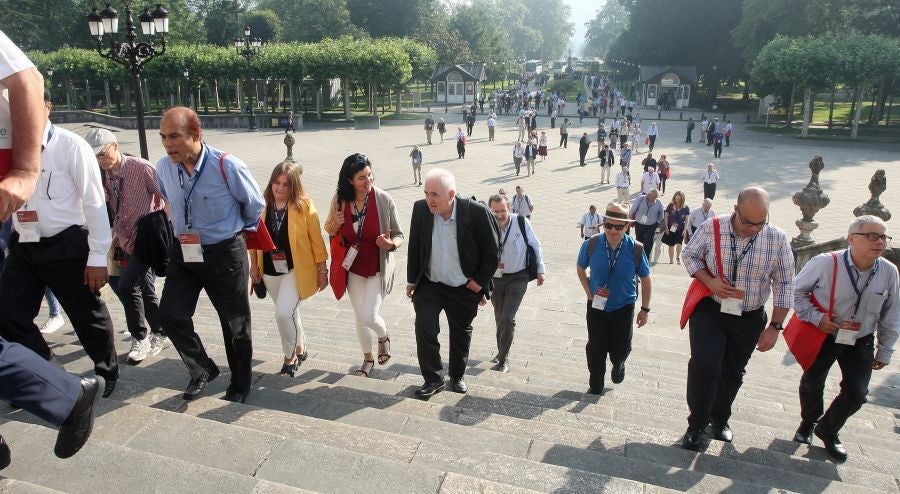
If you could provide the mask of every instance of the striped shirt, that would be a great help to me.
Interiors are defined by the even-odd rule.
[[[720,241],[724,279],[745,293],[742,311],[756,310],[766,304],[770,290],[774,296],[774,307],[792,308],[794,285],[794,258],[785,233],[778,227],[768,223],[755,237],[742,237],[734,233],[731,221],[733,215],[720,215]],[[691,276],[705,267],[715,276],[719,276],[717,265],[712,221],[706,221],[697,229],[684,249],[682,256],[685,267]],[[713,294],[714,301],[721,303],[721,299]]]
[[[129,255],[133,253],[138,221],[144,216],[163,208],[163,199],[157,183],[155,170],[149,162],[138,157],[122,155],[123,162],[116,176],[106,170],[104,185],[108,204],[113,215],[113,235],[114,245],[118,246]]]

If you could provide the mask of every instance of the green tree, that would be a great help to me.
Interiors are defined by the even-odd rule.
[[[597,10],[595,17],[585,24],[587,28],[585,36],[585,54],[602,57],[606,57],[610,47],[618,35],[627,29],[629,16],[628,12],[618,1],[608,0],[601,9]]]
[[[208,8],[205,13],[201,12],[203,23],[207,33],[207,42],[217,45],[230,45],[236,36],[243,36],[244,23],[242,21],[242,17],[247,8],[241,0],[214,0],[208,2]]]
[[[460,63],[473,60],[473,56],[468,43],[457,30],[449,26],[450,18],[448,11],[436,7],[429,15],[424,18],[422,23],[411,38],[433,49],[436,53],[438,62],[443,63]]]
[[[316,42],[326,38],[334,38],[349,34],[357,36],[363,35],[364,31],[354,26],[350,20],[350,15],[346,0],[262,0],[258,3],[260,8],[272,10],[278,14],[284,27],[283,36],[284,41]]]
[[[429,0],[346,0],[351,22],[358,27],[366,31],[371,36],[375,38],[386,37],[402,37],[411,35],[418,29],[422,21],[429,13]]]
[[[836,77],[855,89],[855,97],[856,105],[852,120],[851,139],[857,138],[862,103],[866,87],[884,80],[900,78],[900,41],[896,38],[892,38],[881,35],[852,35],[841,40],[836,49],[837,54],[834,68]]]
[[[471,62],[504,60],[513,56],[509,35],[505,30],[499,29],[494,24],[495,17],[491,17],[491,7],[486,2],[482,1],[468,5],[460,4],[454,13],[451,25],[467,42],[471,51],[472,59],[466,61]]]
[[[528,18],[534,20],[534,24],[541,34],[539,59],[558,59],[566,53],[566,48],[574,32],[574,24],[570,22],[571,8],[561,0],[532,0],[527,3],[529,11]]]
[[[251,28],[252,37],[258,37],[265,42],[271,42],[280,40],[283,34],[283,26],[279,17],[274,11],[266,9],[258,9],[247,13],[244,17],[244,23]]]

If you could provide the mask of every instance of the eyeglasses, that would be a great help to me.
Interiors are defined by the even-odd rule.
[[[884,234],[870,233],[852,233],[852,235],[864,236],[870,241],[874,242],[880,240],[884,242],[888,242],[892,240],[892,237]]]
[[[610,230],[614,229],[617,231],[621,231],[625,229],[626,225],[620,224],[616,224],[604,223],[603,226],[606,230]]]
[[[756,223],[747,221],[743,216],[737,207],[736,211],[740,219],[743,226],[761,228],[765,227],[768,223],[768,214],[764,221]]]

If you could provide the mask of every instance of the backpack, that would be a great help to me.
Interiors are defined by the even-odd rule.
[[[639,278],[637,273],[637,269],[640,265],[644,250],[642,243],[635,240],[634,243],[634,258],[636,271],[635,272],[635,285],[639,285]],[[589,262],[598,239],[602,234],[598,233],[589,237],[588,244],[587,257]]]
[[[537,279],[538,274],[537,270],[538,266],[535,249],[528,243],[528,236],[525,227],[525,217],[521,214],[517,216],[518,220],[518,225],[523,236],[526,242],[526,269],[528,274],[529,282]]]

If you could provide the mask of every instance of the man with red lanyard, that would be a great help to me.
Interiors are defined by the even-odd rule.
[[[803,373],[799,389],[802,421],[794,437],[795,442],[811,444],[813,433],[822,440],[829,455],[840,461],[846,460],[847,452],[837,434],[847,420],[865,403],[872,371],[884,368],[889,362],[900,331],[900,300],[898,294],[898,268],[882,257],[890,238],[885,235],[886,223],[875,216],[864,215],[850,222],[846,250],[822,254],[808,261],[797,276],[794,298],[795,309],[799,319],[817,325],[821,331],[828,333],[813,365]],[[836,361],[840,365],[842,377],[840,391],[824,414],[823,393],[828,372]],[[832,294],[835,306],[828,308],[833,317],[829,317],[814,306],[810,299],[811,294],[819,301],[829,301]],[[833,255],[837,256],[837,273],[835,267]]]
[[[690,338],[691,356],[688,367],[687,402],[690,412],[687,431],[681,441],[684,449],[699,450],[705,429],[711,422],[713,437],[730,443],[733,434],[728,424],[732,404],[742,384],[746,366],[755,348],[762,352],[770,350],[776,342],[793,298],[794,258],[786,235],[782,230],[768,222],[769,196],[762,188],[749,187],[740,192],[734,212],[704,223],[694,234],[682,254],[683,263],[689,274],[705,284],[713,294],[698,303],[690,318]],[[768,324],[764,307],[770,292],[774,295],[772,317]],[[716,256],[720,258],[723,273],[718,270]],[[716,228],[720,231],[718,242],[714,237]]]

